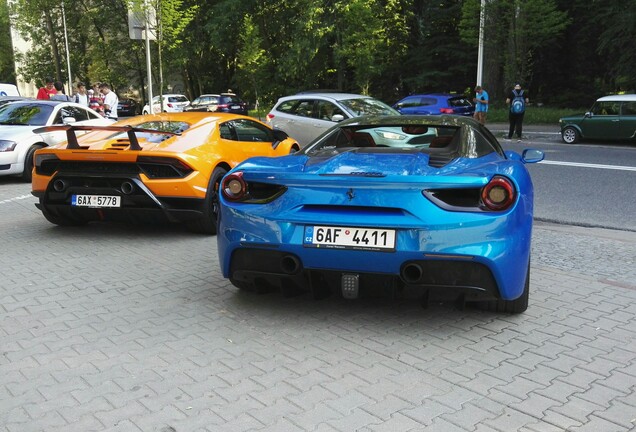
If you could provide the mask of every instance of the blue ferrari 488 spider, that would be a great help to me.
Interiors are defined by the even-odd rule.
[[[309,291],[317,298],[336,291],[347,299],[373,293],[417,293],[424,300],[457,300],[474,303],[486,310],[519,313],[527,310],[533,211],[533,186],[525,163],[542,161],[542,151],[527,149],[520,155],[511,151],[504,151],[489,130],[469,117],[443,116],[404,116],[362,117],[341,122],[298,153],[278,158],[252,157],[224,176],[221,186],[219,224],[217,241],[222,272],[237,288],[253,291],[280,290],[284,293]]]

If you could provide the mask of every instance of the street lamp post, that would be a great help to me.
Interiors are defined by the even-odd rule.
[[[68,41],[66,22],[65,15],[64,3],[62,0],[61,4],[62,10],[63,26],[64,32],[65,46],[67,62],[68,86],[68,91],[70,95],[73,91],[72,82],[71,66],[70,59],[70,55]]]
[[[481,86],[482,84],[483,63],[484,37],[484,30],[485,10],[486,0],[481,0],[480,12],[479,29],[478,55],[477,74],[476,84]]]

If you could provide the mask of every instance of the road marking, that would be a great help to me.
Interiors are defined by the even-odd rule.
[[[574,162],[554,161],[545,160],[539,163],[544,164],[567,166],[570,166],[587,168],[606,169],[624,171],[636,171],[636,167],[628,166],[607,165],[599,164],[578,163]]]
[[[24,195],[0,201],[0,204],[4,204],[33,197],[33,196],[29,194],[30,195]]]

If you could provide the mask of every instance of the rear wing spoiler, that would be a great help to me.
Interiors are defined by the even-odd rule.
[[[180,135],[180,133],[161,131],[153,129],[137,128],[130,126],[104,126],[82,125],[58,125],[54,126],[47,126],[35,129],[33,132],[37,134],[58,131],[65,131],[67,136],[68,145],[67,146],[68,149],[81,149],[75,131],[104,131],[123,132],[127,133],[130,143],[130,150],[142,150],[136,135],[136,132],[169,135]]]

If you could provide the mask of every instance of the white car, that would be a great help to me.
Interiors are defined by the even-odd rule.
[[[107,125],[112,124],[113,120],[105,119],[93,110],[76,103],[68,102],[37,100],[26,100],[7,103],[0,107],[0,175],[20,175],[24,181],[31,181],[34,152],[38,149],[66,141],[66,132],[53,132],[41,134],[37,134],[32,131],[43,126],[68,124],[79,125]]]
[[[161,112],[180,112],[184,111],[184,108],[190,104],[189,100],[185,95],[179,94],[163,94],[163,108],[161,107],[160,100],[160,96],[156,96],[152,98],[153,104],[153,115]],[[142,110],[142,115],[150,114],[150,109],[147,103]]]
[[[267,124],[273,128],[282,130],[295,139],[301,146],[305,146],[327,130],[343,120],[366,115],[399,115],[400,113],[383,102],[366,95],[313,91],[305,91],[292,96],[281,97],[268,114],[266,120]]]

